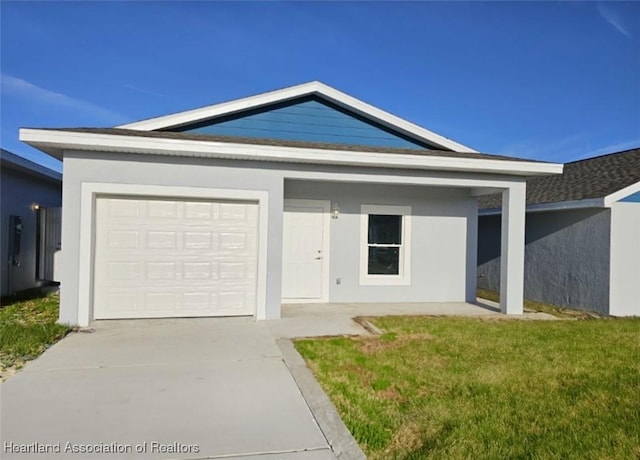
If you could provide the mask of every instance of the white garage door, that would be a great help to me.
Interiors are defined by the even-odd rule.
[[[258,228],[258,203],[99,197],[96,204],[96,227],[94,283],[94,319],[179,317],[253,315],[256,307],[256,284]]]

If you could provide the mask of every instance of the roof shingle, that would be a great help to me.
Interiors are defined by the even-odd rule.
[[[562,175],[541,176],[528,178],[526,198],[527,205],[602,198],[640,181],[640,148],[628,150],[564,164],[564,171]],[[479,202],[480,209],[495,209],[501,207],[501,194],[496,194],[480,197]]]
[[[471,152],[457,152],[445,150],[412,149],[408,148],[378,147],[341,144],[311,142],[261,138],[229,136],[162,131],[146,131],[117,128],[41,128],[45,130],[97,134],[184,140],[204,141],[276,146],[328,150],[335,150],[395,154],[480,159],[537,163],[549,163],[540,161],[506,156]]]

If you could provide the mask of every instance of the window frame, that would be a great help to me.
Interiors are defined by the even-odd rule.
[[[411,275],[410,271],[411,263],[411,206],[389,205],[377,205],[363,204],[361,207],[360,252],[360,275],[359,277],[360,285],[410,285],[411,281]],[[369,215],[397,215],[401,216],[401,241],[399,246],[394,244],[384,245],[370,245],[368,241],[369,223]],[[399,247],[398,275],[386,274],[368,274],[369,246],[379,246]]]

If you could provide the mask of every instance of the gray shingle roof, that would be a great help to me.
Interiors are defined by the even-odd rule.
[[[156,138],[222,142],[261,145],[316,149],[351,151],[378,153],[400,154],[445,157],[510,161],[517,161],[535,163],[548,163],[540,161],[491,154],[438,150],[399,148],[363,146],[286,140],[276,139],[241,137],[161,131],[145,131],[117,128],[41,128],[45,130],[114,135]]]
[[[602,198],[640,181],[640,148],[625,151],[572,162],[564,165],[564,171],[562,175],[532,177],[527,179],[527,204],[530,205],[589,199]],[[482,196],[479,201],[479,209],[493,209],[501,207],[501,194]]]

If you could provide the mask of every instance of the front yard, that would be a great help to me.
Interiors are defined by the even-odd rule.
[[[546,458],[609,459],[640,458],[640,319],[607,319],[540,321],[430,317],[384,317],[369,320],[386,333],[373,337],[312,339],[298,340],[296,346],[337,408],[345,423],[370,459]]]
[[[25,361],[33,359],[46,350],[46,348],[63,337],[70,331],[69,327],[57,323],[59,307],[59,298],[57,294],[44,294],[37,290],[32,290],[13,297],[3,298],[0,310],[0,379],[4,380],[23,365]]]

